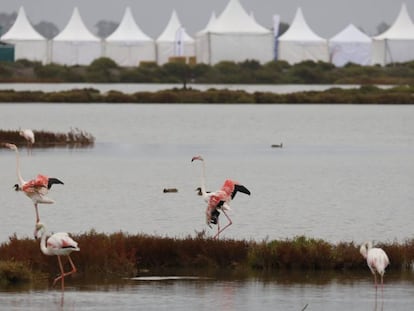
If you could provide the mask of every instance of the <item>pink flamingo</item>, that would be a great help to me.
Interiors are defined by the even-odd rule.
[[[24,181],[21,174],[20,169],[19,152],[17,146],[9,143],[3,144],[8,148],[15,151],[16,155],[16,167],[19,184],[15,184],[14,187],[16,191],[22,191],[33,201],[36,213],[36,224],[40,221],[38,210],[38,203],[46,204],[50,204],[55,203],[55,201],[45,196],[53,184],[63,184],[63,182],[56,178],[53,178],[38,174],[36,178],[29,181]]]
[[[40,222],[36,224],[36,237],[40,231],[41,235],[41,239],[40,246],[42,253],[48,256],[57,256],[59,267],[61,272],[60,276],[56,277],[53,282],[53,287],[57,281],[61,280],[61,288],[64,292],[64,277],[76,273],[77,270],[70,256],[73,251],[80,251],[80,249],[77,242],[72,239],[66,232],[59,232],[54,234],[47,238],[48,234],[47,234],[44,224],[40,223]],[[64,271],[60,256],[67,256],[72,269],[71,271],[67,272]]]
[[[373,248],[372,242],[367,242],[362,244],[360,248],[360,252],[363,257],[367,260],[367,264],[370,270],[374,276],[374,280],[375,288],[377,288],[377,280],[376,273],[380,274],[381,280],[381,287],[383,291],[383,277],[386,268],[389,264],[389,259],[387,255],[383,249],[379,248]]]
[[[206,216],[206,221],[207,225],[211,228],[211,224],[217,224],[218,230],[216,234],[213,238],[218,238],[221,232],[222,232],[231,225],[232,225],[232,221],[226,212],[230,210],[230,202],[235,196],[238,191],[242,192],[249,195],[251,194],[249,190],[245,187],[239,183],[233,180],[229,179],[225,180],[224,184],[218,191],[212,192],[207,192],[205,186],[205,164],[204,159],[200,156],[194,156],[191,161],[200,160],[202,164],[201,186],[199,191],[207,203]],[[221,228],[220,229],[219,219],[218,218],[221,210],[228,220],[228,224]]]
[[[32,147],[35,142],[35,137],[34,132],[30,129],[24,129],[19,131],[19,135],[23,137],[27,142],[27,153],[30,154],[32,153]]]

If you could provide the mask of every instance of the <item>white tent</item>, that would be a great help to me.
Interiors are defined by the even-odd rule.
[[[52,62],[67,65],[89,65],[94,60],[101,57],[102,53],[102,45],[101,40],[90,32],[86,27],[82,20],[77,7],[75,7],[72,15],[67,25],[52,41]]]
[[[329,53],[327,40],[314,33],[308,25],[303,15],[301,8],[299,7],[296,12],[296,14],[292,23],[288,30],[278,38],[278,59],[287,61],[288,63],[293,64],[308,60],[329,62]]]
[[[164,64],[168,62],[170,57],[175,57],[179,56],[184,57],[195,57],[195,42],[193,38],[188,35],[181,23],[179,19],[175,10],[173,10],[172,14],[168,23],[166,27],[156,41],[157,59],[157,63],[160,65]]]
[[[353,63],[361,65],[371,65],[372,47],[372,39],[352,24],[350,24],[344,29],[329,40],[329,48],[331,61],[335,66],[340,67],[348,63]]]
[[[395,62],[404,62],[414,60],[414,25],[409,15],[405,4],[403,2],[401,9],[397,18],[391,27],[383,33],[373,38],[373,63],[383,65]]]
[[[48,60],[48,43],[46,39],[34,29],[28,19],[23,7],[20,7],[16,20],[12,26],[0,39],[4,42],[15,45],[15,59],[27,59],[31,61],[39,61],[45,64]]]
[[[247,60],[256,60],[263,63],[273,60],[273,53],[274,39],[272,31],[258,24],[252,16],[247,13],[238,0],[229,0],[229,1],[223,12],[202,31],[196,34],[197,46],[197,61],[213,65],[221,61],[230,61],[239,62]]]
[[[137,66],[142,61],[156,61],[155,52],[155,44],[154,40],[145,34],[136,23],[129,7],[127,7],[121,22],[115,31],[104,40],[104,55],[114,60],[119,66]]]
[[[208,41],[203,34],[206,34],[211,26],[216,20],[216,15],[214,11],[213,11],[207,24],[204,29],[203,29],[196,33],[195,38],[195,45],[197,62],[200,63],[209,63],[208,54],[209,53],[204,53],[200,52],[203,51],[209,48]]]

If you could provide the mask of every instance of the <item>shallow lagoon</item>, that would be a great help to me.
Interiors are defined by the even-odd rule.
[[[5,129],[29,128],[66,132],[74,126],[93,134],[96,138],[96,147],[83,149],[36,149],[30,158],[22,151],[22,175],[28,179],[39,173],[61,178],[66,184],[53,190],[50,194],[57,204],[40,207],[41,217],[51,231],[85,232],[92,228],[105,232],[121,231],[186,237],[206,229],[208,235],[215,233],[204,225],[204,204],[193,190],[199,185],[200,167],[190,162],[192,155],[201,154],[207,159],[207,188],[215,190],[228,176],[237,179],[252,191],[252,196],[238,195],[232,205],[232,225],[222,237],[253,240],[288,238],[298,235],[321,238],[331,241],[402,241],[412,236],[414,169],[414,106],[280,105],[201,105],[1,104],[0,109],[0,128]],[[87,282],[76,279],[68,280],[63,302],[64,310],[112,310],[120,305],[124,309],[193,309],[196,303],[197,309],[250,310],[257,307],[263,310],[301,310],[308,304],[307,310],[408,310],[414,302],[412,274],[387,273],[384,297],[376,297],[368,269],[365,273],[349,276],[304,273],[305,278],[295,281],[296,275],[260,277],[226,278],[145,281],[125,280],[115,283]],[[16,180],[14,154],[8,150],[0,149],[1,190],[0,209],[4,220],[0,230],[0,240],[5,241],[13,232],[18,236],[32,236],[35,213],[28,199],[11,189]],[[40,310],[61,308],[61,292],[44,284],[38,287],[0,291],[0,301],[10,310],[30,309]],[[177,187],[178,193],[162,194],[164,187]],[[271,148],[272,144],[281,143],[284,148]]]

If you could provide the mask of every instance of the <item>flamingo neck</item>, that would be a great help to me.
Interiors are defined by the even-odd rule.
[[[202,166],[201,183],[201,193],[203,197],[204,198],[208,197],[207,196],[205,184],[206,174],[205,163],[202,159]]]
[[[47,247],[46,245],[46,241],[47,233],[45,228],[43,226],[42,230],[41,228],[42,232],[40,246],[42,253],[46,255],[51,255],[50,251]]]
[[[20,161],[19,152],[17,148],[15,149],[16,157],[16,171],[18,180],[20,184],[21,187],[25,182],[23,178],[22,177],[20,169]]]
[[[365,258],[367,258],[368,254],[368,252],[372,247],[372,243],[370,242],[366,242],[368,243],[363,244],[360,249],[360,251],[361,255]]]

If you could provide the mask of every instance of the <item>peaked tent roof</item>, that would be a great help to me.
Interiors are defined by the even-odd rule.
[[[213,11],[207,24],[203,29],[198,32],[197,31],[197,35],[204,34],[202,33],[207,33],[209,30],[211,26],[216,20],[217,18],[215,12]]]
[[[150,37],[145,34],[137,24],[134,19],[131,11],[130,7],[126,7],[125,12],[123,18],[121,22],[113,33],[106,38],[106,41],[154,41]]]
[[[228,4],[220,15],[216,20],[211,26],[209,30],[210,32],[221,33],[270,33],[270,30],[258,24],[252,16],[247,13],[238,0],[229,0]]]
[[[385,39],[414,39],[414,25],[408,13],[407,6],[403,3],[400,10],[399,14],[392,26],[387,30],[381,34],[373,38],[378,40]]]
[[[308,25],[303,15],[301,8],[299,7],[296,12],[294,19],[291,25],[288,29],[284,34],[280,36],[278,40],[293,41],[325,41],[325,39],[319,36],[315,33],[313,31]]]
[[[368,43],[372,42],[372,39],[352,24],[350,24],[334,36],[328,41],[333,42],[355,42]]]
[[[83,21],[80,15],[77,7],[75,7],[73,11],[72,15],[69,21],[65,27],[57,36],[53,38],[53,41],[75,41],[73,42],[82,41],[100,41],[100,39],[94,35],[88,30]]]
[[[192,42],[195,40],[191,37],[190,37],[182,26],[177,14],[175,10],[173,10],[172,14],[168,23],[161,35],[158,37],[156,41],[158,42],[162,41],[175,42],[179,30],[184,30],[182,33],[182,40],[185,42]]]
[[[31,24],[28,19],[23,7],[22,5],[19,9],[17,17],[14,23],[10,29],[0,38],[3,40],[47,40],[43,36],[36,31]]]

